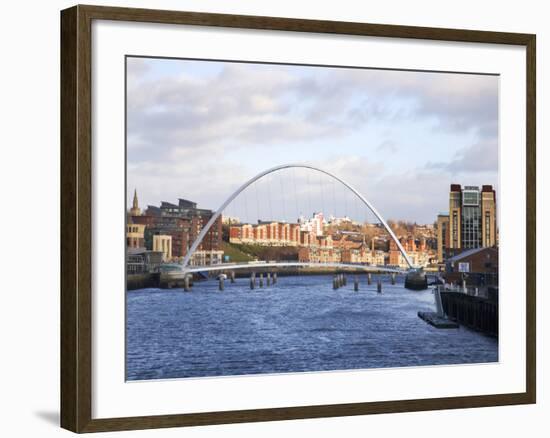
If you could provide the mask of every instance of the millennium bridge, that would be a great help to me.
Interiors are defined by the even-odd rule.
[[[390,227],[385,220],[372,204],[360,193],[343,179],[326,170],[307,164],[285,164],[270,168],[258,174],[244,183],[227,198],[204,226],[191,246],[179,267],[179,275],[185,279],[186,289],[188,289],[189,279],[193,273],[210,272],[230,272],[231,278],[234,279],[234,272],[240,270],[252,271],[252,278],[255,278],[255,271],[263,271],[281,268],[316,268],[349,271],[391,273],[393,282],[396,274],[406,274],[405,287],[413,289],[424,289],[427,285],[427,279],[422,269],[413,265],[410,258]],[[201,244],[210,229],[228,206],[247,188],[268,175],[290,168],[307,169],[328,176],[345,187],[373,213],[383,226],[401,253],[409,268],[406,270],[385,266],[342,263],[321,263],[286,261],[235,263],[225,263],[214,265],[206,265],[202,266],[190,265],[190,260]],[[340,277],[340,281],[346,281]]]

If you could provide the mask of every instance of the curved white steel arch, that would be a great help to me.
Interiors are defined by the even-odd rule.
[[[243,184],[225,201],[202,229],[185,256],[182,263],[182,269],[185,269],[192,255],[196,250],[202,241],[208,231],[229,204],[243,191],[249,186],[266,175],[276,172],[283,169],[292,168],[304,168],[313,170],[327,175],[341,183],[350,190],[367,206],[383,225],[394,241],[410,268],[414,268],[410,259],[399,241],[391,229],[383,218],[367,199],[365,198],[347,182],[329,172],[311,165],[303,164],[286,164],[273,167],[260,173]]]

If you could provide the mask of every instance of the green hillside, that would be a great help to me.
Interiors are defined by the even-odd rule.
[[[224,255],[229,256],[229,262],[244,262],[253,261],[254,257],[244,252],[235,245],[227,242],[222,242],[222,250],[224,251]]]

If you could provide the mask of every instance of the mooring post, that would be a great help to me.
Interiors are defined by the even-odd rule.
[[[337,281],[337,277],[335,274],[333,277],[333,290],[337,290],[338,288]]]
[[[372,283],[372,277],[371,273],[368,273],[367,275],[368,285],[371,285]]]
[[[270,286],[271,284],[271,275],[268,271],[268,273],[266,273],[266,277],[268,278],[266,278],[267,286]]]
[[[379,278],[378,280],[377,285],[377,293],[382,293],[382,282]]]
[[[342,280],[343,286],[346,286],[347,284],[347,278],[345,274],[342,274]]]
[[[357,275],[355,275],[354,280],[354,291],[359,291],[359,284]]]
[[[394,285],[396,284],[396,275],[395,273],[391,273],[391,284]]]
[[[189,292],[190,290],[190,280],[189,275],[185,275],[184,280],[184,290],[185,292]]]
[[[277,282],[277,272],[274,272],[273,275],[273,284],[276,284]]]
[[[230,282],[233,283],[235,282],[235,271],[231,271],[230,274]]]
[[[224,278],[223,274],[219,276],[219,290],[222,291],[224,290]]]
[[[259,287],[263,287],[263,273],[260,273],[259,280]]]
[[[250,277],[250,288],[252,291],[255,287],[255,276],[253,272]]]

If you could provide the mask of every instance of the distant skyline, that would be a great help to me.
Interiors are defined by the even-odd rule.
[[[165,201],[177,203],[178,197],[196,201],[201,208],[216,209],[242,183],[267,168],[286,163],[308,163],[330,171],[350,183],[375,206],[384,218],[432,224],[439,212],[448,210],[449,184],[473,185],[492,184],[498,190],[498,76],[417,72],[161,59],[127,58],[127,202],[130,207],[136,187],[141,208]],[[252,221],[256,218],[294,220],[299,213],[309,216],[314,211],[362,220],[368,216],[347,192],[328,179],[306,171],[283,171],[263,181],[236,200],[226,213]]]

